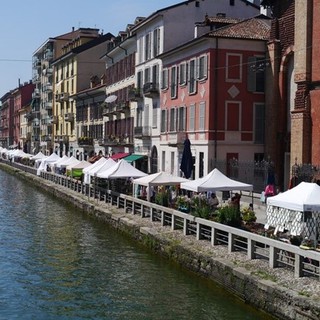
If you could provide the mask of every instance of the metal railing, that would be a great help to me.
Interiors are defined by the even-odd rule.
[[[248,259],[262,259],[268,261],[270,268],[284,267],[292,271],[295,277],[301,277],[308,276],[320,280],[320,252],[313,250],[304,250],[294,245],[239,229],[201,218],[153,203],[109,190],[93,185],[87,185],[78,180],[61,175],[49,172],[41,172],[41,177],[46,180],[86,196],[111,205],[123,210],[128,214],[138,215],[144,219],[150,219],[150,221],[158,222],[163,226],[168,226],[173,230],[181,230],[185,236],[189,235],[194,236],[197,240],[210,242],[212,246],[226,246],[229,253],[237,251],[246,255]],[[21,170],[32,174],[36,174],[36,169],[17,163],[10,163],[7,161],[1,160]]]

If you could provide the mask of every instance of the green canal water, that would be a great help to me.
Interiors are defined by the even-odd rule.
[[[93,220],[81,214],[74,209],[35,188],[30,184],[22,181],[0,170],[0,319],[116,319],[200,319],[272,319],[265,314],[255,310],[221,288],[154,255],[106,225]]]

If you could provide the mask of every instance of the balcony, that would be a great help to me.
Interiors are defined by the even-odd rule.
[[[154,98],[159,97],[159,85],[157,83],[153,82],[147,82],[149,83],[145,83],[143,87],[143,93],[145,97]]]
[[[184,142],[186,138],[186,133],[184,132],[169,132],[167,138],[168,136],[167,141],[169,146],[174,147],[183,146]]]
[[[57,102],[61,102],[68,101],[69,97],[69,93],[65,92],[64,93],[56,94],[55,98]]]
[[[52,102],[47,101],[46,103],[45,101],[45,110],[52,110]]]
[[[65,121],[72,122],[74,119],[74,114],[72,113],[65,113],[64,118]]]
[[[137,139],[150,139],[151,137],[151,127],[149,126],[139,126],[134,128],[134,137]]]
[[[41,141],[47,142],[52,141],[52,135],[50,134],[46,135],[44,135],[41,137]]]
[[[139,88],[132,88],[128,93],[128,97],[129,101],[138,101],[142,99],[143,97],[142,92],[141,94],[141,89]]]
[[[30,112],[25,114],[25,118],[26,118],[28,122],[32,121],[35,117],[34,113]]]
[[[92,146],[93,144],[93,138],[91,137],[79,137],[78,140],[78,145],[81,146]]]
[[[48,92],[52,92],[53,88],[52,84],[48,83],[47,83],[44,88],[45,91]]]
[[[58,116],[52,116],[50,119],[51,124],[58,124],[59,121],[57,120],[59,120]]]

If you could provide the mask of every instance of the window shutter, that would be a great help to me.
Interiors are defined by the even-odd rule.
[[[254,57],[250,57],[248,58],[247,73],[247,87],[248,91],[253,92],[257,91],[256,90],[256,77],[255,70],[256,58]]]

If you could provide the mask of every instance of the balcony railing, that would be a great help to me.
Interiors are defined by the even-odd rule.
[[[79,137],[78,140],[78,145],[81,146],[92,146],[93,144],[93,138],[91,137]]]
[[[47,101],[46,103],[45,101],[45,109],[48,110],[52,110],[52,102]]]
[[[151,137],[151,127],[149,126],[139,126],[134,128],[134,137],[138,139],[146,139]]]
[[[186,133],[184,132],[169,132],[168,135],[168,139],[167,139],[169,147],[170,146],[181,146],[183,145],[186,138]]]
[[[69,93],[66,92],[62,93],[56,94],[55,98],[57,102],[59,102],[68,101],[69,97]]]
[[[140,88],[134,88],[129,91],[128,96],[129,101],[137,101],[143,98],[143,96]]]
[[[72,122],[74,119],[74,114],[72,113],[66,113],[64,116],[65,121]]]
[[[152,82],[147,82],[149,83],[145,83],[143,87],[143,92],[144,96],[153,98],[154,97],[158,97],[159,95],[159,87],[158,83]]]

